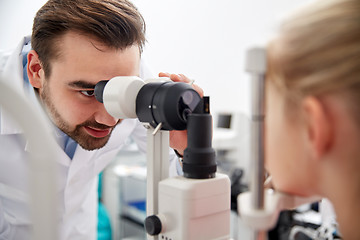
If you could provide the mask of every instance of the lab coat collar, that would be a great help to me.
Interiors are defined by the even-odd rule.
[[[29,37],[24,37],[20,42],[13,52],[8,58],[4,67],[3,71],[0,72],[2,79],[6,82],[22,95],[28,95],[26,87],[24,85],[23,77],[22,52],[23,46],[29,41]],[[0,134],[20,134],[24,131],[18,125],[15,121],[13,121],[12,117],[7,114],[2,109],[1,114],[1,119]],[[38,105],[41,107],[37,100],[33,102]]]

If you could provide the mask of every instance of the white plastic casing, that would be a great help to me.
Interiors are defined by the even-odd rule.
[[[272,229],[276,224],[280,211],[285,210],[293,209],[301,205],[319,201],[321,198],[317,196],[309,197],[302,197],[288,194],[272,190],[273,189],[266,189],[264,196],[264,209],[254,209],[251,196],[252,192],[248,192],[242,193],[238,196],[237,200],[238,204],[238,210],[239,216],[243,219],[244,223],[252,229],[258,231],[262,231]]]
[[[180,176],[165,179],[159,183],[159,216],[162,222],[162,230],[158,239],[167,239],[206,240],[226,240],[230,239],[230,181],[227,175],[217,173],[215,178],[207,179],[191,179]]]
[[[111,79],[106,85],[104,89],[103,95],[103,99],[104,105],[108,113],[114,117],[120,119],[133,118],[137,118],[136,113],[136,98],[140,90],[145,83],[141,78],[134,76],[119,76]]]

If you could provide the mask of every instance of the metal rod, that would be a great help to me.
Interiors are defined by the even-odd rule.
[[[167,178],[169,173],[169,132],[160,130],[156,131],[148,124],[147,137],[147,197],[146,208],[147,216],[154,215],[158,214],[158,185],[160,181]],[[147,238],[149,240],[155,240],[159,239],[158,236],[150,236],[148,233]]]
[[[265,110],[264,106],[265,88],[266,58],[266,52],[264,48],[252,48],[247,51],[246,60],[246,71],[251,74],[251,113],[251,154],[252,158],[251,160],[252,168],[251,177],[252,175],[251,184],[251,200],[253,209],[258,210],[264,210],[264,178],[265,174],[264,165],[264,124]],[[266,232],[262,231],[254,231],[253,240],[266,240]]]
[[[263,186],[265,173],[264,168],[264,103],[264,75],[255,75],[254,73],[252,81],[252,103],[252,115],[251,119],[252,123],[252,133],[251,137],[252,155],[253,170],[252,179],[252,200],[254,209],[264,209],[264,190]]]

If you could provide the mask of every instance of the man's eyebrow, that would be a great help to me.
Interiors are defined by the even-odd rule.
[[[74,88],[87,89],[94,89],[95,87],[96,86],[92,83],[86,82],[87,81],[78,80],[76,81],[75,81],[68,83],[69,86]]]

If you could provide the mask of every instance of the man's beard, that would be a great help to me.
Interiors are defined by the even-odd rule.
[[[40,96],[50,117],[52,121],[59,129],[65,133],[79,144],[83,148],[87,150],[92,150],[99,149],[105,146],[109,139],[113,130],[117,124],[119,124],[121,120],[119,120],[115,126],[111,127],[98,123],[93,119],[88,120],[78,125],[76,125],[74,130],[72,130],[71,126],[64,120],[56,109],[54,105],[51,100],[47,82],[45,83],[42,91],[40,94]],[[92,136],[85,132],[84,126],[97,129],[107,129],[111,128],[110,133],[106,136],[101,138],[97,138]]]

